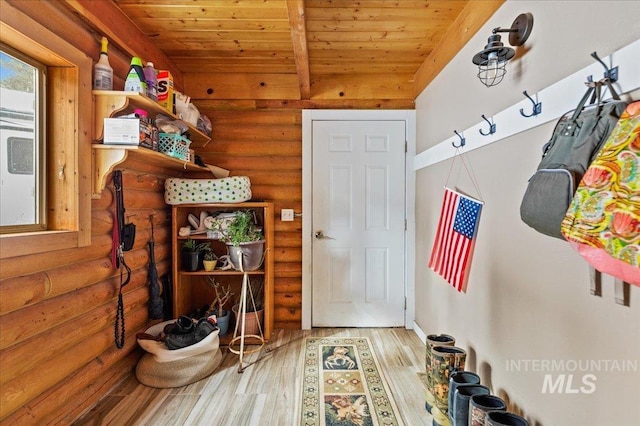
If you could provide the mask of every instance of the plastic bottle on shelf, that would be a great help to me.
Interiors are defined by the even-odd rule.
[[[147,91],[146,93],[149,98],[157,102],[158,98],[156,70],[154,68],[154,64],[151,62],[147,62],[144,68],[144,75],[147,85]]]
[[[94,89],[99,90],[113,90],[113,70],[109,62],[107,50],[108,42],[107,37],[102,37],[101,44],[101,51],[99,60],[94,66]]]
[[[142,65],[142,60],[138,57],[133,57],[131,61],[130,69],[125,82],[124,91],[140,92],[138,93],[146,94],[146,89],[147,87]]]

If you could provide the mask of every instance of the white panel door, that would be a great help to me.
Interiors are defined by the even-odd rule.
[[[405,121],[317,121],[312,122],[313,188],[312,202],[314,239],[312,250],[312,325],[330,327],[382,327],[403,326],[405,294],[404,283],[405,163]]]

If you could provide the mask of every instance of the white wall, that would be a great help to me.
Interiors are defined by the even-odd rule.
[[[631,307],[623,307],[614,303],[612,280],[605,279],[602,298],[590,296],[588,266],[565,242],[539,234],[520,221],[519,207],[528,179],[538,164],[542,145],[548,140],[553,128],[553,122],[470,152],[467,156],[479,185],[484,205],[467,294],[459,293],[426,266],[433,241],[445,181],[472,194],[476,192],[459,160],[453,166],[450,159],[416,172],[416,322],[425,333],[448,333],[457,338],[457,345],[468,351],[468,369],[479,372],[485,384],[510,403],[510,409],[527,417],[532,425],[608,425],[629,426],[640,423],[640,288],[631,288]],[[508,0],[416,100],[418,153],[452,136],[454,129],[464,129],[478,122],[481,114],[490,116],[522,100],[522,90],[534,93],[592,63],[591,52],[597,51],[601,58],[640,38],[640,1],[531,1]],[[535,22],[523,56],[509,63],[505,80],[498,86],[486,88],[476,78],[477,69],[471,62],[472,55],[482,49],[495,26],[509,27],[517,15],[524,12],[533,12]],[[569,389],[579,393],[542,393],[546,374],[554,380],[562,373],[573,374],[573,382]],[[600,362],[600,371],[592,365],[584,371],[561,370],[558,363],[571,367],[573,361]],[[586,380],[595,384],[595,392],[581,393],[583,376],[589,374]],[[555,366],[542,364],[543,360],[555,361]],[[623,363],[627,371],[615,371]],[[640,100],[640,91],[630,96]]]

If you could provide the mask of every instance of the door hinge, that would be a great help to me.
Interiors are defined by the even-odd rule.
[[[404,301],[404,309],[406,312],[407,306],[407,299],[405,296]]]
[[[409,142],[405,141],[405,153],[409,152],[408,151],[408,143]]]
[[[407,231],[408,227],[407,220],[405,217],[404,222],[404,230]]]

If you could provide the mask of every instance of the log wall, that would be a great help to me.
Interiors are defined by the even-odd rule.
[[[67,422],[95,402],[97,396],[86,389],[108,389],[131,372],[140,354],[134,335],[150,326],[147,307],[149,297],[147,273],[151,219],[154,223],[155,252],[158,271],[161,276],[169,273],[171,252],[170,222],[164,202],[163,180],[170,175],[160,170],[153,174],[137,171],[136,163],[130,163],[123,172],[127,218],[137,226],[135,247],[124,256],[132,271],[131,281],[123,290],[126,332],[126,346],[118,350],[114,343],[114,325],[120,274],[111,267],[111,236],[114,213],[113,185],[110,181],[100,197],[92,201],[92,244],[86,247],[4,259],[0,261],[0,385],[0,418],[8,424],[22,424]]]

